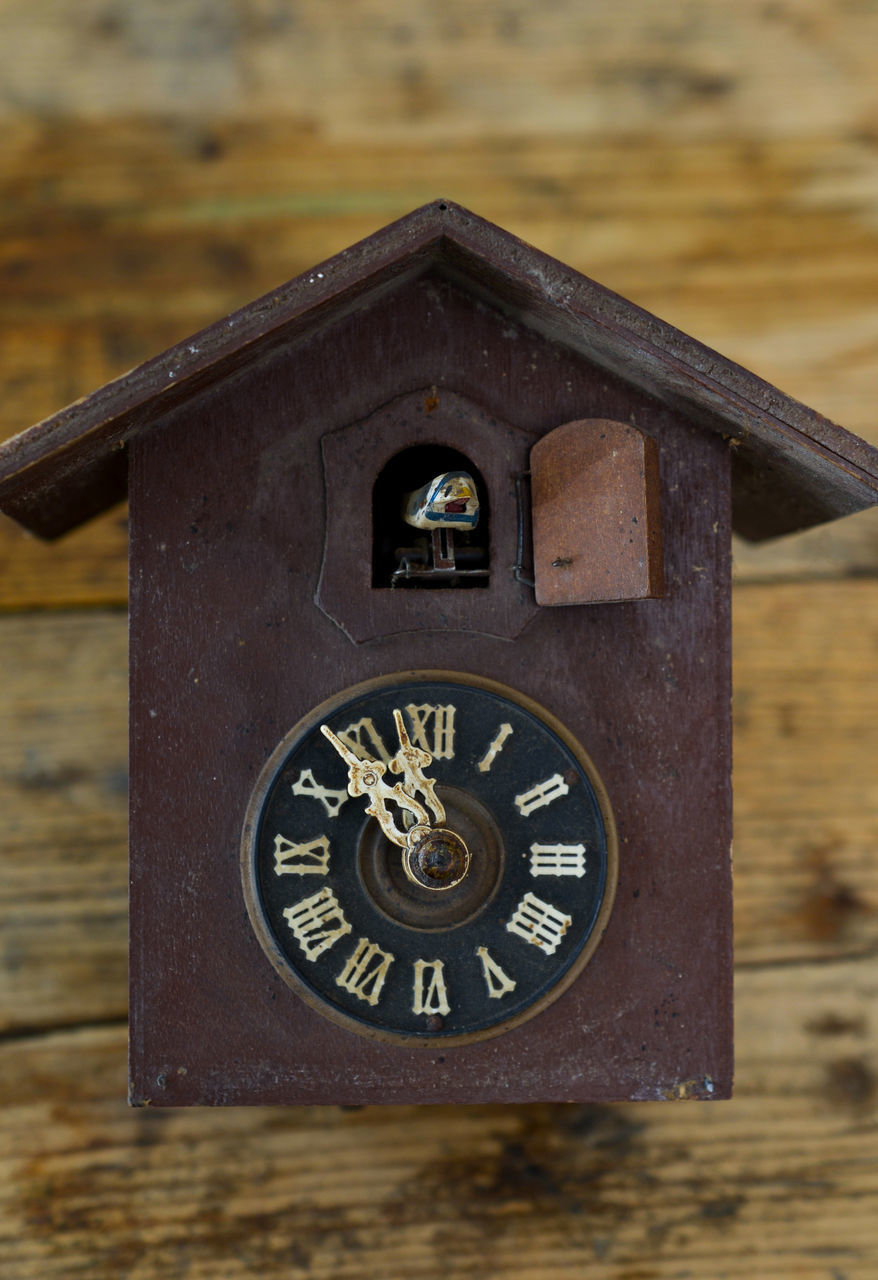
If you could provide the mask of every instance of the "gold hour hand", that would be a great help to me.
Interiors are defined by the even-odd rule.
[[[407,794],[412,798],[419,793],[433,814],[435,823],[440,826],[445,822],[446,816],[444,807],[436,794],[434,781],[424,776],[423,769],[430,766],[434,760],[429,752],[414,745],[409,738],[401,711],[395,708],[393,714],[400,746],[397,753],[389,762],[390,770],[403,775],[402,785]]]
[[[346,764],[348,771],[348,792],[353,797],[368,795],[370,800],[365,812],[375,817],[387,838],[402,849],[409,845],[409,833],[418,828],[431,825],[428,811],[411,795],[405,790],[404,785],[400,782],[391,787],[383,780],[387,766],[381,761],[358,758],[325,724],[320,726],[321,732],[331,743]],[[408,830],[398,827],[386,805],[386,801],[393,801],[400,809],[407,810],[412,816],[413,822]]]

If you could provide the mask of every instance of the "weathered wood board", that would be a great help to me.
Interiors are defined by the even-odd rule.
[[[2,729],[0,892],[0,1272],[14,1280],[237,1280],[244,1277],[561,1277],[870,1280],[878,1272],[876,731],[878,511],[736,555],[736,771],[737,1095],[728,1105],[662,1106],[129,1113],[124,1104],[125,894],[125,532],[120,509],[51,548],[0,524],[0,725]],[[696,336],[874,443],[878,376],[878,14],[867,4],[690,5],[634,0],[624,7],[376,1],[352,8],[323,0],[282,7],[254,0],[217,9],[210,24],[197,0],[81,4],[0,2],[0,435],[4,438],[438,193],[458,200]]]

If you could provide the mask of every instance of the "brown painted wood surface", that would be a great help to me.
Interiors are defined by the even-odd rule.
[[[664,578],[658,445],[654,438],[628,423],[601,419],[566,423],[543,437],[530,453],[532,526],[535,598],[541,606],[558,606],[662,597]]]
[[[130,1113],[125,1107],[125,701],[124,534],[118,510],[50,549],[0,523],[2,881],[0,1271],[16,1280],[188,1280],[263,1277],[559,1277],[871,1280],[878,1269],[876,750],[878,512],[738,554],[735,598],[737,1098],[719,1107],[504,1108]],[[624,10],[567,1],[538,11],[493,3],[406,6],[374,0],[340,24],[335,4],[240,5],[210,26],[199,3],[86,5],[76,24],[61,4],[0,3],[0,434],[12,433],[442,190],[674,323],[874,442],[878,273],[876,13],[865,4],[690,6],[635,0]]]
[[[216,388],[132,444],[131,513],[131,1097],[157,1105],[195,1103],[598,1101],[661,1098],[677,1091],[727,1097],[732,1080],[730,836],[729,454],[723,442],[595,366],[432,277],[422,277],[337,321],[308,343],[305,358],[282,351]],[[409,668],[458,671],[501,681],[558,716],[591,757],[611,800],[620,842],[619,886],[606,934],[586,969],[551,1008],[499,1038],[453,1047],[401,1048],[342,1031],[299,1000],[265,962],[242,910],[240,876],[241,823],[260,770],[281,739],[311,708],[358,682]],[[659,444],[667,588],[661,601],[633,601],[602,609],[534,610],[531,591],[512,578],[516,538],[514,474],[526,469],[530,443],[561,418],[633,419]],[[396,591],[372,589],[369,539],[373,478],[404,447],[434,441],[456,448],[484,478],[491,515],[491,580],[483,591]],[[510,858],[520,832],[503,830]]]

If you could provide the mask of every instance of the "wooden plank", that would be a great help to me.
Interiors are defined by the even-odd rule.
[[[752,544],[740,538],[733,538],[733,580],[737,583],[800,581],[818,579],[840,579],[846,576],[878,576],[878,510],[870,509],[829,524],[783,537],[766,543]]]
[[[878,1266],[878,1152],[874,1124],[878,1067],[878,1026],[871,1015],[878,989],[873,967],[861,961],[750,970],[739,975],[739,1096],[726,1104],[398,1108],[234,1109],[221,1111],[133,1112],[124,1107],[124,1035],[121,1028],[83,1029],[0,1046],[0,1260],[14,1280],[90,1280],[246,1277],[370,1280],[375,1276],[505,1276],[523,1280],[640,1275],[665,1280],[682,1275],[870,1280]]]
[[[246,0],[206,25],[199,0],[179,0],[172,11],[122,0],[109,13],[95,0],[84,3],[82,28],[69,29],[62,0],[30,6],[23,0],[5,0],[0,11],[0,81],[5,85],[0,114],[104,116],[185,113],[196,119],[219,115],[274,116],[300,121],[319,136],[357,139],[466,137],[475,129],[507,136],[521,124],[536,133],[556,128],[577,135],[600,132],[622,137],[653,128],[658,115],[672,137],[711,137],[724,133],[796,134],[809,127],[842,132],[868,119],[876,31],[873,11],[867,6],[832,7],[814,2],[800,21],[784,9],[766,11],[760,0],[744,0],[731,11],[720,5],[694,17],[677,3],[657,10],[650,0],[627,0],[622,23],[612,10],[561,0],[534,14],[522,4],[454,0],[441,13],[422,0],[401,10],[395,0],[369,0],[351,9],[335,0],[303,0],[293,9]],[[190,75],[192,56],[198,58],[199,76]]]
[[[0,618],[0,724],[0,812],[4,813],[0,862],[0,1030],[39,1028],[123,1016],[126,1008],[127,870],[126,864],[127,790],[127,627],[124,613],[51,613]]]
[[[878,942],[878,860],[878,792],[874,766],[878,753],[878,689],[875,642],[878,631],[878,583],[871,579],[844,583],[818,582],[741,588],[733,596],[735,751],[735,838],[736,914],[739,963],[789,962],[814,956],[874,954]]]
[[[5,516],[0,519],[0,611],[124,605],[127,599],[127,508],[120,507],[106,513],[53,544],[48,544],[31,535]]]

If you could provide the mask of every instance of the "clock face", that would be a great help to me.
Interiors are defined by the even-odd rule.
[[[581,746],[558,721],[532,701],[495,682],[447,672],[406,672],[357,685],[318,707],[287,735],[265,767],[251,800],[242,841],[242,870],[248,910],[258,938],[279,973],[303,998],[327,1017],[362,1034],[408,1044],[455,1044],[496,1035],[540,1012],[569,986],[589,959],[606,925],[616,884],[617,854],[614,821],[602,784]]]

